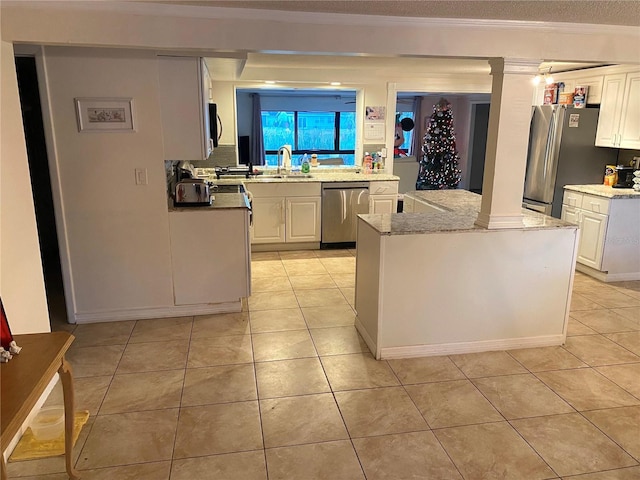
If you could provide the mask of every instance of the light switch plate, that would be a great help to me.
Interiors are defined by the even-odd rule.
[[[146,168],[136,168],[135,171],[135,177],[136,185],[147,185],[148,183],[147,170]]]

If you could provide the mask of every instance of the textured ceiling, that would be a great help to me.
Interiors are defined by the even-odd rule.
[[[160,3],[170,3],[189,5],[263,9],[289,11],[336,13],[412,17],[486,19],[581,23],[640,26],[640,0],[555,0],[522,1],[464,0],[451,1],[429,0],[342,0],[280,0],[276,1],[266,0],[254,1],[232,0],[213,0],[211,1],[166,1]]]

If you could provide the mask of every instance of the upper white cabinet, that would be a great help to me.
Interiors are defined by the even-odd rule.
[[[212,151],[212,141],[210,137],[208,104],[209,100],[210,83],[209,74],[203,59],[196,57],[180,57],[158,56],[160,102],[163,132],[164,160],[185,160],[189,161],[207,159]]]
[[[595,146],[635,149],[640,149],[640,72],[605,75],[596,138]]]

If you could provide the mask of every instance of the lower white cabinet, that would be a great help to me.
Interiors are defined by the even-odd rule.
[[[251,244],[263,244],[305,242],[321,242],[321,190],[320,183],[258,183],[254,184],[248,183],[244,185],[252,195],[253,224],[251,231]]]
[[[425,201],[410,194],[405,194],[403,204],[403,213],[435,213],[442,212],[443,210]]]
[[[581,238],[578,251],[578,261],[591,267],[599,270],[602,265],[602,261],[608,216],[601,214],[582,210],[580,213],[580,222]]]
[[[397,209],[397,195],[369,195],[369,213],[373,214],[384,213],[395,213]]]
[[[601,270],[608,216],[600,213],[597,213],[570,206],[565,204],[562,208],[561,219],[580,227],[580,237],[578,251],[577,261],[581,263],[597,270]]]
[[[285,243],[285,197],[274,197],[256,198],[254,197],[252,203],[252,210],[253,224],[251,230],[251,243]]]
[[[286,200],[286,209],[285,218],[286,222],[285,233],[285,242],[319,242],[321,238],[321,197],[288,197]]]
[[[371,181],[369,187],[369,214],[390,213],[396,213],[397,207],[398,181]]]
[[[571,191],[564,191],[561,219],[580,226],[580,237],[577,258],[578,263],[603,273],[602,280],[611,281],[640,279],[640,213],[640,197],[628,198],[608,198]]]
[[[220,303],[235,301],[250,295],[250,254],[248,209],[196,209],[192,211],[177,211],[169,213],[172,267],[175,305],[190,305]]]

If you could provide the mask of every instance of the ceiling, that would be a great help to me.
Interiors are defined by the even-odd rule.
[[[185,6],[244,8],[293,12],[309,12],[409,17],[483,19],[527,21],[580,23],[640,26],[640,1],[580,0],[553,0],[519,1],[467,0],[450,1],[430,0],[341,0],[308,0],[304,1],[282,0],[261,0],[255,1],[233,0],[148,0],[159,3],[177,4]],[[310,55],[288,54],[242,53],[236,58],[208,58],[207,62],[215,80],[262,82],[267,80],[286,81],[290,84],[307,83],[311,77],[320,82],[328,82],[338,79],[344,82],[356,83],[375,78],[380,80],[392,78],[396,81],[426,76],[474,74],[489,75],[490,68],[486,60],[478,59],[418,57],[420,58]],[[540,71],[545,72],[551,68],[553,72],[569,71],[599,65],[574,63],[550,62],[541,64]]]
[[[501,0],[464,0],[452,1],[430,0],[304,0],[266,0],[250,1],[238,0],[182,1],[166,1],[158,2],[186,5],[260,9],[287,11],[310,12],[434,18],[453,18],[580,23],[610,25],[640,26],[640,3],[636,0]]]

